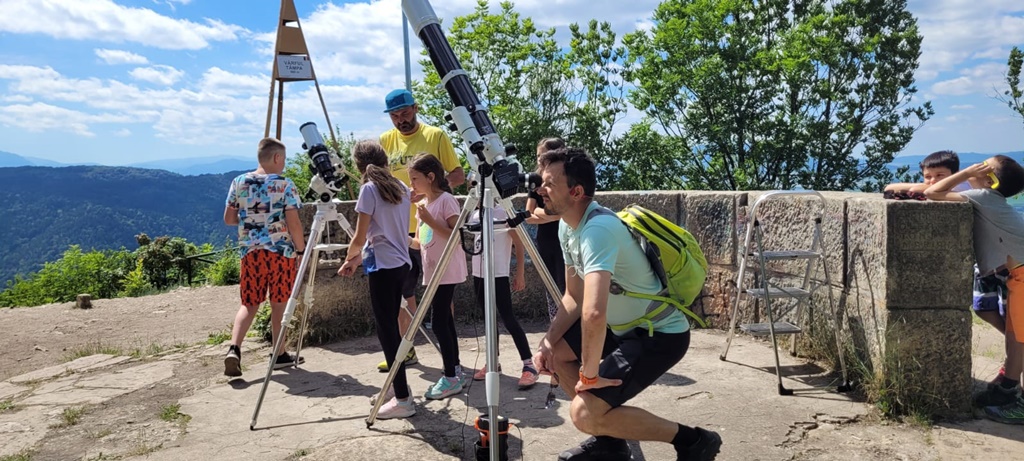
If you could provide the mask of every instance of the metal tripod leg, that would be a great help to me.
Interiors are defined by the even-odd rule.
[[[425,330],[421,323],[418,327],[419,333],[424,337],[429,344],[431,344],[440,354],[440,346],[432,340]],[[411,318],[414,316],[408,308],[408,305],[406,300],[402,299],[401,304],[401,308]]]

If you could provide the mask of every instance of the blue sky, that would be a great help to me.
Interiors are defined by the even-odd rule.
[[[271,0],[0,0],[0,137],[0,150],[67,163],[128,164],[162,159],[224,155],[249,157],[263,133],[279,2]],[[911,156],[941,149],[981,152],[1024,151],[1024,123],[994,97],[1001,89],[1009,48],[1024,45],[1024,0],[909,0],[909,9],[917,16],[925,42],[917,82],[922,100],[931,100],[937,112],[903,153]],[[382,112],[383,94],[404,84],[400,0],[344,1],[294,0],[333,124],[360,137],[374,137],[391,125]],[[568,23],[596,19],[611,22],[620,35],[647,25],[658,0],[520,0],[515,8],[542,26],[565,30]],[[318,101],[310,83],[286,83],[283,138],[293,152],[299,150],[298,124],[311,120],[326,128]],[[433,5],[440,18],[469,14],[475,6],[475,0],[436,0]],[[619,127],[623,129],[640,115],[634,111]],[[413,36],[413,60],[422,48]],[[422,75],[414,61],[413,77]]]

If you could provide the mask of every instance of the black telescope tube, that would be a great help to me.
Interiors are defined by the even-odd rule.
[[[476,93],[467,75],[463,73],[450,78],[444,86],[455,107],[462,106],[467,109],[477,130],[482,137],[497,132],[486,111],[479,109],[480,104]],[[426,47],[431,60],[439,76],[443,79],[453,71],[462,71],[462,67],[453,52],[439,24],[433,23],[424,26],[419,33],[419,37]]]

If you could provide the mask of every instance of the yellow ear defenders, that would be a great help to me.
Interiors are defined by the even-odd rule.
[[[992,181],[992,185],[989,187],[992,189],[997,189],[999,186],[999,181],[995,174],[993,172],[988,172],[988,176]],[[983,165],[988,165],[987,161],[983,161]]]

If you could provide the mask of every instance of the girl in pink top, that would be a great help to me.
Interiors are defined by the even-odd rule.
[[[416,204],[417,226],[416,237],[421,249],[423,272],[423,285],[427,284],[437,269],[446,243],[454,231],[460,212],[460,205],[453,195],[445,177],[443,166],[437,158],[428,154],[420,154],[409,163],[408,170],[414,196],[421,195],[425,198]],[[432,329],[438,340],[443,362],[444,374],[425,394],[426,399],[441,399],[460,393],[468,377],[462,370],[459,360],[458,340],[453,312],[450,308],[454,295],[455,287],[466,281],[467,275],[466,256],[460,243],[456,248],[445,271],[441,276],[439,285],[431,303],[432,313]]]

